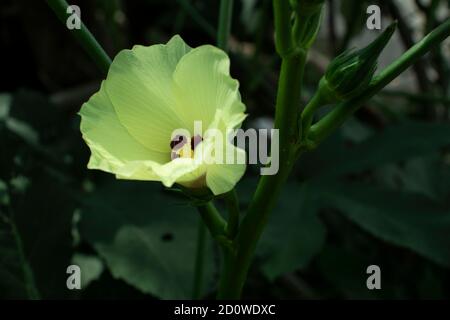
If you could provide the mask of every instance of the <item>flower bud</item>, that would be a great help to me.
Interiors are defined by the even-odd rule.
[[[350,50],[346,51],[334,59],[329,65],[324,76],[321,80],[319,86],[322,95],[326,96],[327,100],[332,103],[350,99],[358,95],[369,86],[375,73],[377,66],[377,61],[382,51],[385,47],[396,29],[396,23],[393,23],[376,39],[369,45],[365,48],[358,50]]]
[[[296,42],[297,46],[304,49],[308,49],[312,44],[316,38],[322,19],[323,11],[324,0],[296,0],[291,2],[291,6],[293,7],[295,14],[295,20],[293,30],[293,36]]]
[[[310,15],[317,12],[321,10],[325,2],[325,0],[291,0],[290,2],[293,9],[301,15],[305,16]]]

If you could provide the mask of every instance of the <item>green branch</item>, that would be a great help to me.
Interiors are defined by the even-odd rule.
[[[205,204],[197,207],[197,208],[201,217],[203,221],[207,227],[213,238],[219,238],[225,236],[226,226],[227,226],[226,222],[212,203],[209,202]]]
[[[240,214],[239,209],[239,202],[236,190],[234,188],[232,191],[228,192],[225,196],[225,201],[229,215],[229,217],[227,225],[227,231],[226,229],[227,234],[230,239],[234,239],[238,231],[239,225],[239,218]]]
[[[338,105],[328,114],[318,122],[311,127],[308,138],[317,144],[327,137],[340,126],[367,101],[379,92],[393,80],[416,62],[420,58],[437,46],[448,37],[450,36],[450,17],[446,21],[426,36],[385,69],[377,76],[374,79],[369,87],[356,97]]]
[[[303,111],[301,115],[301,124],[302,132],[301,137],[305,137],[307,136],[313,120],[314,114],[319,108],[326,104],[326,100],[323,97],[320,90],[318,90],[311,99],[306,106]]]
[[[111,59],[99,44],[95,38],[85,25],[81,21],[81,27],[78,31],[78,29],[69,30],[70,32],[77,40],[91,57],[105,75],[108,71],[109,67],[111,63]],[[59,20],[65,25],[68,17],[67,9],[69,5],[65,0],[47,0],[47,3],[55,13]]]
[[[253,258],[257,243],[268,220],[270,214],[276,203],[279,194],[292,168],[295,157],[295,147],[298,136],[299,129],[297,125],[297,119],[300,110],[302,81],[307,52],[303,50],[290,51],[289,45],[292,33],[289,21],[282,19],[290,16],[288,9],[290,1],[284,0],[273,0],[276,25],[277,50],[282,58],[282,62],[278,86],[275,120],[275,128],[279,130],[279,139],[280,167],[279,172],[275,175],[261,177],[250,205],[239,229],[234,245],[237,250],[235,254],[227,257],[227,272],[221,280],[218,296],[221,299],[239,299]]]
[[[207,229],[201,218],[199,219],[197,240],[196,255],[194,267],[193,289],[192,296],[193,299],[200,299],[202,295],[203,283],[203,276],[205,252],[205,241]]]
[[[274,17],[274,21],[276,33],[275,40],[275,44],[277,52],[281,57],[288,55],[292,48],[291,25],[290,21],[291,19],[291,14],[290,5],[288,0],[274,0],[273,3]]]

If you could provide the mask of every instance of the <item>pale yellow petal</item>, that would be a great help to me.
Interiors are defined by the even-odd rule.
[[[82,107],[79,113],[82,119],[80,127],[84,139],[88,145],[91,151],[91,156],[88,167],[92,169],[98,169],[114,173],[125,163],[129,161],[145,160],[150,159],[162,163],[168,161],[168,155],[148,149],[131,136],[127,130],[120,122],[102,83],[101,89],[88,100]]]
[[[226,109],[228,113],[237,113],[245,111],[245,107],[241,102],[238,90],[239,82],[231,78],[229,73],[230,63],[229,59],[226,53],[215,47],[208,45],[204,45],[192,50],[181,58],[176,68],[173,76],[175,84],[174,90],[176,99],[177,114],[181,115],[188,124],[187,130],[193,130],[194,121],[202,121],[202,125],[204,129],[208,128],[214,119],[217,110]]]
[[[148,148],[160,152],[170,152],[170,137],[173,130],[185,127],[183,120],[174,109],[173,86],[172,75],[178,62],[190,49],[180,37],[176,36],[165,45],[155,45],[147,47],[141,46],[136,46],[131,50],[123,50],[115,58],[110,69],[105,83],[108,94],[121,122],[135,139]]]
[[[116,176],[120,179],[143,180],[161,181],[166,187],[170,187],[175,183],[179,183],[184,184],[195,181],[203,175],[204,175],[204,168],[202,164],[197,162],[190,158],[179,158],[165,164],[161,164],[151,161],[139,161],[127,163],[125,166],[121,167]]]
[[[223,194],[232,190],[245,173],[246,167],[245,159],[246,159],[245,151],[236,147],[230,143],[227,143],[226,148],[226,154],[223,163],[207,164],[206,184],[215,195]],[[228,160],[232,159],[232,161]]]

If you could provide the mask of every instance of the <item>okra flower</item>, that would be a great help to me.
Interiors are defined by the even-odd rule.
[[[219,153],[226,152],[225,156],[245,157],[245,152],[232,144],[226,135],[228,130],[238,128],[245,118],[245,107],[241,100],[238,88],[238,82],[229,76],[229,57],[221,50],[208,44],[192,49],[178,36],[174,36],[166,45],[135,46],[130,50],[123,50],[113,60],[107,76],[98,92],[91,97],[81,108],[81,132],[91,151],[88,168],[101,170],[115,174],[118,179],[161,181],[167,188],[176,183],[189,188],[209,188],[215,195],[229,192],[245,172],[245,163],[213,162],[203,160],[206,153]],[[201,122],[203,130],[217,132],[209,135],[194,134],[194,124]],[[187,133],[183,136],[174,136],[174,132],[182,128]],[[217,145],[218,137],[222,133],[224,146]]]

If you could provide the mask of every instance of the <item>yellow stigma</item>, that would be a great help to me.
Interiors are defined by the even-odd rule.
[[[183,136],[177,136],[170,142],[170,146],[172,150],[171,155],[172,160],[178,158],[194,158],[194,151],[197,145],[203,140],[200,135],[196,135],[189,140]]]
[[[189,147],[184,147],[179,150],[178,155],[182,158],[193,158],[194,156],[194,151],[188,146]]]

